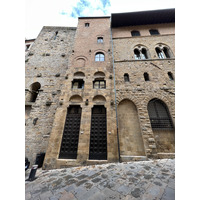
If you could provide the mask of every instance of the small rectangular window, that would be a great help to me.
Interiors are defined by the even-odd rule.
[[[85,23],[85,27],[89,27],[89,23]]]
[[[148,31],[151,33],[149,34],[154,35],[159,35],[159,33],[157,29],[152,29]]]
[[[97,39],[97,43],[103,43],[103,37],[98,37]]]

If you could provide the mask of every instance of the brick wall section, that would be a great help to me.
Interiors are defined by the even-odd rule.
[[[31,111],[28,118],[26,115],[25,151],[25,154],[31,162],[31,164],[34,164],[36,158],[36,154],[42,152],[46,152],[49,136],[51,132],[53,122],[56,110],[58,106],[58,102],[61,92],[63,84],[63,80],[65,80],[65,75],[68,68],[69,63],[68,58],[71,51],[73,47],[74,39],[76,28],[57,27],[43,27],[43,28],[31,48],[26,58],[25,74],[26,78],[25,84],[26,92],[26,105],[31,105],[27,107],[29,110],[32,105]],[[39,82],[41,85],[36,101],[33,103],[28,102],[28,97],[30,94],[30,85],[35,82]],[[34,126],[33,121],[35,118],[39,118]],[[56,31],[58,31],[57,37],[54,39]],[[45,104],[50,101],[50,106]]]
[[[114,101],[114,91],[113,93],[114,83],[112,69],[112,62],[110,28],[110,18],[93,18],[81,19],[80,17],[78,24],[73,51],[70,57],[71,65],[67,71],[68,77],[64,82],[64,86],[59,100],[63,102],[56,111],[55,118],[44,163],[43,168],[47,169],[64,167],[69,166],[77,166],[77,165],[112,162],[117,160],[117,146],[116,127],[115,106],[111,105],[111,101]],[[91,125],[91,110],[94,105],[105,105],[107,112],[107,153],[108,157],[107,161],[95,161],[89,160],[90,131]],[[58,159],[59,155],[65,121],[69,105],[80,105],[82,109],[80,132],[84,133],[79,135],[77,159]],[[106,89],[93,89],[93,82],[95,78],[94,74],[97,72],[103,72],[105,75],[106,85]],[[76,72],[80,72],[84,73],[83,81],[85,82],[84,89],[72,89],[72,80],[77,77],[73,77]],[[95,62],[95,53],[99,51],[105,53],[105,62]],[[103,44],[97,44],[97,36],[103,36]],[[101,97],[93,98],[98,95],[102,96],[107,100],[103,102]],[[85,23],[90,23],[89,27],[85,27]],[[86,98],[90,104],[85,105]],[[74,95],[79,95],[79,97],[74,97]]]

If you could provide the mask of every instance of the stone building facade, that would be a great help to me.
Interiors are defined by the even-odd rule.
[[[136,160],[144,160],[150,158],[159,158],[174,157],[175,147],[175,134],[174,130],[175,110],[175,85],[174,81],[175,69],[175,48],[174,44],[175,30],[174,9],[164,10],[113,14],[109,17],[79,17],[77,28],[57,27],[44,27],[40,33],[26,58],[26,155],[33,165],[37,153],[44,152],[45,156],[43,168],[48,169],[91,164]]]

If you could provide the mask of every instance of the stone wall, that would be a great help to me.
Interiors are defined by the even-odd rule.
[[[25,77],[26,99],[26,113],[25,154],[31,162],[31,164],[34,164],[36,157],[36,153],[46,152],[46,150],[48,143],[56,110],[58,106],[58,102],[61,92],[67,69],[68,69],[69,63],[68,57],[72,50],[76,28],[56,27],[43,27],[43,28],[26,56],[25,65]],[[30,102],[31,89],[31,85],[37,81],[41,86],[39,90],[39,93],[35,102]],[[54,36],[58,30],[57,37]]]
[[[175,90],[175,81],[170,79],[167,72],[171,72],[175,76],[175,62],[174,55],[175,57],[174,30],[174,24],[161,24],[159,25],[116,28],[113,29],[114,60],[116,83],[117,101],[118,109],[121,102],[125,99],[132,101],[135,105],[138,111],[139,123],[143,140],[145,152],[145,155],[149,157],[157,157],[163,153],[174,153],[174,139],[175,141],[174,131],[171,133],[159,133],[162,135],[162,139],[170,148],[170,150],[160,152],[161,149],[157,147],[156,137],[157,133],[153,132],[151,126],[147,108],[148,103],[151,99],[156,98],[162,100],[167,105],[174,124],[175,116],[175,98],[174,94]],[[159,59],[155,50],[155,46],[164,45],[171,49],[171,58]],[[137,46],[141,46],[147,48],[148,59],[140,60],[135,60],[134,53],[134,48]],[[124,136],[128,134],[123,132],[119,126],[119,134],[121,139],[120,143],[121,155],[124,148],[125,140]],[[161,35],[149,35],[149,29],[158,29]],[[137,30],[141,32],[141,36],[131,37],[131,30]],[[129,76],[129,82],[124,82],[124,75],[126,72]],[[145,81],[144,76],[145,72],[149,74],[149,81]],[[132,156],[137,155],[132,150]],[[125,151],[126,156],[130,154]],[[134,141],[131,145],[134,146]],[[137,124],[131,126],[138,126]],[[126,119],[129,120],[128,116]],[[119,123],[120,119],[118,119]]]

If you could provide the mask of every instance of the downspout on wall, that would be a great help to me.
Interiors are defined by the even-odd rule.
[[[114,85],[115,99],[115,103],[116,117],[117,131],[117,136],[118,150],[119,162],[121,162],[120,157],[120,148],[119,137],[118,128],[118,124],[117,109],[116,94],[116,90],[115,75],[115,68],[114,63],[113,46],[112,33],[112,29],[110,24],[110,33],[111,39],[112,53],[112,61],[113,69],[114,81]]]

